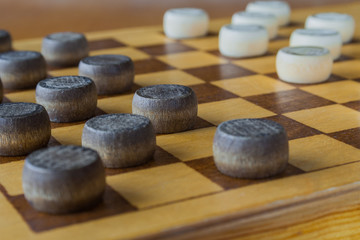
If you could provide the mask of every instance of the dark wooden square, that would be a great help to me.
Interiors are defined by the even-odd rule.
[[[36,232],[41,232],[50,230],[56,228],[63,227],[79,223],[81,223],[101,218],[129,212],[138,210],[133,206],[124,198],[120,194],[115,191],[109,186],[107,186],[103,197],[103,201],[98,205],[94,208],[89,210],[76,213],[59,215],[55,215],[43,213],[37,211],[30,206],[23,195],[11,196],[7,196],[8,199],[23,218],[32,230]]]
[[[203,67],[186,69],[184,71],[194,76],[206,81],[211,81],[241,77],[250,75],[254,75],[257,74],[253,72],[244,68],[231,64],[222,64],[220,65],[214,65]]]
[[[155,167],[169,164],[173,163],[180,162],[180,160],[176,158],[176,157],[164,150],[158,146],[157,146],[153,159],[146,163],[139,166],[132,167],[126,168],[105,168],[106,175],[108,176],[125,173]]]
[[[324,83],[330,82],[334,82],[339,81],[346,80],[346,78],[338,76],[339,75],[331,74],[330,76]],[[299,84],[286,82],[288,84],[293,86],[298,87],[312,86],[315,84]],[[271,77],[280,81],[282,81],[278,76],[277,73],[270,73],[265,75]],[[319,84],[321,84],[320,82]],[[284,82],[286,81],[283,81]]]
[[[354,101],[342,104],[345,106],[351,108],[355,110],[360,111],[360,100],[356,101]]]
[[[126,45],[114,39],[110,38],[106,39],[96,40],[89,41],[89,50],[91,51],[105,49],[121,47],[125,46]]]
[[[338,140],[353,146],[359,149],[360,149],[360,128],[352,128],[354,129],[349,129],[341,131],[328,134],[330,136]]]
[[[176,43],[169,43],[157,45],[147,46],[137,48],[145,52],[150,55],[155,56],[163,55],[168,54],[178,53],[182,52],[191,51],[195,50],[195,49],[188,46],[182,44],[178,42],[174,42]]]
[[[245,97],[245,99],[269,110],[276,113],[283,113],[307,109],[329,105],[335,103],[331,101],[311,94],[306,92],[299,89],[293,89],[295,90],[282,91],[268,94],[260,95]]]
[[[303,173],[303,171],[289,164],[284,172],[280,174],[270,178],[256,179],[243,179],[230,177],[219,172],[214,162],[213,157],[208,157],[185,162],[187,165],[199,172],[203,175],[227,190],[241,187],[264,182],[269,181],[275,179],[282,178]]]
[[[339,58],[335,60],[335,62],[339,62],[346,61],[354,59],[353,57],[347,56],[342,54]]]
[[[253,57],[239,58],[229,57],[222,55],[218,49],[214,50],[206,51],[209,53],[222,58],[230,61],[234,61],[242,59],[246,59],[255,58]],[[272,56],[276,54],[277,53],[270,52],[268,51],[263,55],[260,57]]]
[[[281,115],[277,115],[275,116],[268,117],[265,119],[271,120],[277,122],[282,125],[285,129],[287,133],[288,139],[289,140],[311,136],[319,134],[321,134],[321,132],[315,129],[291,119]]]
[[[156,59],[151,59],[153,58],[150,59],[134,61],[135,70],[135,74],[142,74],[154,72],[169,70],[173,69],[175,68],[167,64]]]
[[[1,164],[7,163],[15,161],[25,160],[26,156],[16,156],[12,157],[0,156],[0,164]],[[51,136],[48,143],[47,147],[51,147],[54,146],[61,145],[55,138]]]
[[[239,96],[225,90],[214,85],[208,84],[210,83],[206,83],[204,84],[200,84],[191,86],[192,90],[193,89],[197,96],[198,102],[199,104],[204,103],[210,102],[223,100],[233,98],[238,98]]]

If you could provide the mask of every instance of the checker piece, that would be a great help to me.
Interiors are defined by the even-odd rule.
[[[129,57],[121,55],[99,55],[85,58],[80,61],[79,68],[79,75],[89,77],[95,82],[97,89],[98,95],[111,94],[115,94],[125,92],[131,89],[134,79],[134,65],[132,61]]]
[[[183,131],[190,129],[194,125],[197,115],[198,106],[197,103],[197,98],[194,92],[191,88],[185,86],[172,84],[154,85],[138,89],[134,95],[132,105],[132,113],[142,115],[148,117],[151,121],[155,129],[156,133],[171,133]]]
[[[275,175],[283,171],[287,167],[289,153],[287,136],[284,128],[279,124],[270,120],[260,119],[236,119],[221,123],[218,127],[215,135],[213,145],[214,161],[219,171],[226,175],[241,178],[263,178]]]
[[[71,32],[61,32],[48,35],[43,39],[41,51],[45,58],[47,63],[52,66],[61,67],[77,65],[81,59],[88,56],[89,50],[88,43],[86,38],[83,34],[79,33]]]
[[[107,114],[105,115],[97,116],[87,121],[84,127],[82,137],[82,145],[93,149],[97,151],[106,167],[111,168],[129,167],[139,165],[144,163],[151,159],[155,151],[156,143],[156,138],[154,129],[149,119],[143,116],[130,114]]]
[[[96,151],[90,149],[77,146],[57,146],[49,148],[42,149],[32,153],[26,158],[23,170],[23,176],[22,181],[25,197],[34,208],[39,211],[56,214],[72,212],[90,208],[100,202],[105,188],[105,172],[99,156]]]
[[[6,52],[11,50],[12,48],[12,42],[11,35],[5,30],[0,30],[0,52]]]
[[[18,156],[27,154],[35,150],[46,146],[50,138],[51,132],[49,117],[44,107],[38,104],[32,103],[8,103],[0,104],[0,155],[5,156]]]
[[[0,77],[5,88],[12,89],[22,89],[35,87],[37,83],[41,80],[46,78],[47,73],[46,63],[44,57],[40,53],[32,51],[11,51],[0,54]]]
[[[36,101],[45,107],[49,114],[51,122],[71,122],[84,120],[92,117],[95,113],[97,102],[97,98],[96,87],[93,81],[89,78],[81,76],[62,76],[60,77],[56,77],[43,80],[39,82],[36,88]]]

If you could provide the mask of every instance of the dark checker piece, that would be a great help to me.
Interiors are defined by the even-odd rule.
[[[270,120],[260,119],[236,119],[221,123],[218,127],[214,138],[213,149],[215,163],[220,172],[233,177],[246,178],[262,178],[271,176],[279,173],[283,171],[287,165],[288,159],[288,141],[286,133],[283,127],[279,124]]]
[[[86,77],[80,76],[63,76],[59,77],[56,77],[43,80],[39,82],[36,88],[36,101],[45,107],[48,112],[52,122],[71,122],[84,120],[92,117],[95,113],[97,102],[96,86],[92,80]]]
[[[51,135],[51,131],[49,117],[44,107],[38,104],[32,103],[5,103],[0,105],[0,155],[5,156],[12,156],[25,155],[35,150],[46,146],[47,145]]]
[[[101,201],[105,186],[105,172],[99,156],[94,150],[77,146],[58,146],[39,150],[31,154],[26,158],[23,170],[23,176],[22,180],[25,197],[33,207],[39,211],[51,213],[65,213],[77,211],[89,208]]]
[[[71,66],[77,65],[81,59],[88,56],[89,50],[88,43],[86,38],[83,34],[79,33],[69,32],[61,32],[59,33],[54,33],[47,36],[43,39],[42,46],[42,51],[41,51],[45,58],[47,63],[52,66],[58,67]]]
[[[43,79],[47,77],[47,70],[45,61],[43,57],[40,53],[32,51],[12,51],[0,54],[0,77],[2,81],[5,88],[12,89],[21,89],[35,87],[38,82]]]
[[[0,52],[6,52],[11,50],[12,48],[11,38],[10,34],[6,31],[4,30],[0,30]]]
[[[185,86],[169,84],[170,85],[157,85],[145,87],[137,90],[133,98],[132,107],[132,113],[142,115],[148,117],[151,121],[157,133],[171,133],[183,131],[189,129],[194,125],[197,115],[197,98],[194,92],[191,88]]]
[[[86,122],[83,130],[82,141],[82,145],[93,149],[97,151],[106,167],[111,168],[129,167],[139,165],[144,163],[151,159],[155,151],[156,143],[156,138],[154,129],[149,119],[143,116],[130,114],[108,114],[92,118]]]
[[[80,61],[79,68],[79,75],[86,76],[90,78],[96,83],[97,89],[99,95],[114,94],[121,93],[130,90],[134,80],[134,65],[132,61],[129,57],[121,55],[99,55],[85,58]]]

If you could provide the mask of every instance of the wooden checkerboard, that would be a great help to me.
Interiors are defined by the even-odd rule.
[[[298,10],[294,11],[291,25],[280,29],[280,36],[271,42],[268,53],[262,57],[243,59],[232,59],[221,56],[218,50],[217,30],[230,19],[220,19],[212,21],[210,34],[203,38],[178,41],[167,39],[162,32],[161,27],[153,27],[116,30],[86,34],[90,42],[91,55],[104,54],[121,54],[130,56],[135,64],[136,78],[132,91],[121,95],[99,97],[97,114],[112,113],[131,113],[131,103],[134,91],[140,87],[157,84],[180,84],[190,86],[198,95],[199,109],[197,123],[191,131],[157,136],[157,150],[152,161],[142,166],[123,169],[107,169],[107,186],[103,202],[97,207],[89,211],[66,215],[51,215],[35,212],[24,199],[21,179],[24,157],[0,157],[0,239],[29,238],[47,239],[102,238],[178,238],[189,237],[208,238],[224,237],[243,236],[265,230],[309,220],[360,202],[360,33],[359,2],[348,5]],[[235,118],[265,118],[279,122],[286,128],[290,142],[290,163],[285,172],[275,177],[258,180],[236,179],[219,174],[213,162],[212,153],[212,143],[217,124]],[[344,46],[341,58],[334,63],[333,73],[327,82],[315,85],[299,85],[286,83],[278,79],[275,68],[275,56],[278,49],[288,45],[288,37],[294,29],[301,28],[307,15],[318,11],[336,11],[350,13],[356,18],[358,26],[354,41]],[[81,145],[81,136],[84,122],[66,124],[52,123],[52,137],[49,145],[68,144]],[[35,102],[35,89],[23,91],[5,91],[4,102]],[[41,38],[14,42],[14,48],[18,50],[40,50]],[[50,76],[78,75],[78,68],[50,69]]]

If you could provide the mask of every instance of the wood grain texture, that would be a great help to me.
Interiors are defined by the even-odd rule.
[[[315,86],[284,83],[279,80],[272,62],[278,49],[288,45],[288,38],[294,29],[301,27],[307,15],[321,11],[338,11],[350,13],[359,21],[360,5],[356,3],[294,10],[290,25],[279,29],[280,36],[271,41],[266,56],[239,61],[221,56],[217,48],[217,33],[221,26],[229,22],[230,18],[212,20],[209,27],[211,33],[204,38],[175,41],[165,38],[160,26],[87,33],[91,56],[97,54],[125,54],[134,59],[135,84],[129,92],[112,96],[99,96],[99,113],[130,113],[133,94],[138,88],[155,84],[168,84],[169,78],[180,84],[192,87],[199,100],[199,115],[192,130],[184,132],[157,136],[157,146],[154,159],[138,167],[119,169],[106,169],[108,183],[106,187],[104,202],[90,211],[56,216],[38,213],[25,200],[21,186],[21,173],[24,157],[0,157],[0,210],[7,216],[0,227],[6,239],[20,238],[24,239],[99,238],[208,238],[291,239],[328,239],[335,236],[322,227],[329,226],[339,234],[339,238],[355,238],[357,222],[351,224],[347,221],[357,220],[351,215],[337,211],[357,211],[353,206],[358,206],[359,159],[358,132],[357,122],[360,96],[356,90],[360,80],[359,61],[359,24],[356,32],[354,41],[344,46],[341,57],[334,64],[334,69],[328,81]],[[283,124],[290,138],[290,163],[282,174],[259,180],[246,180],[227,177],[217,171],[212,158],[212,142],[217,125],[223,121],[248,117],[266,118]],[[59,144],[81,144],[83,122],[52,124],[52,139]],[[5,90],[4,101],[34,101],[34,90],[24,91]],[[18,50],[40,50],[42,38],[34,39],[15,41],[14,48]],[[50,72],[57,76],[77,73],[77,68],[62,68]],[[236,88],[237,83],[249,91]],[[334,108],[337,114],[330,114]],[[303,117],[301,111],[307,112]]]

